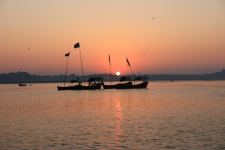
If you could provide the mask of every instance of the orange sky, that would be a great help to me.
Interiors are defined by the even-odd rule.
[[[112,67],[112,72],[121,71],[122,74],[129,73],[129,69],[126,64],[125,57],[127,56],[130,60],[134,73],[192,73],[213,72],[225,68],[225,0],[121,0],[37,0],[0,0],[0,73],[8,72],[23,71],[38,74],[63,74],[65,70],[65,59],[64,54],[68,51],[72,51],[69,64],[69,72],[79,74],[81,73],[78,49],[73,49],[73,43],[80,42],[85,73],[108,73],[109,68],[108,63],[108,54],[111,53]]]

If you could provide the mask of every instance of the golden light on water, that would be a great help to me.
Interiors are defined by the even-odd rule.
[[[116,143],[116,145],[120,145],[120,142],[122,134],[121,124],[122,122],[122,111],[120,99],[117,99],[115,103],[115,127],[114,125],[115,134],[114,132],[115,136],[114,139]]]

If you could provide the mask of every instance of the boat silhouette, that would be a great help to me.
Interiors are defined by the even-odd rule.
[[[87,86],[83,85],[79,83],[77,85],[69,86],[57,86],[57,88],[59,91],[64,90],[94,90],[101,89],[101,85],[103,84],[99,83],[92,84],[94,83],[92,83]]]
[[[103,82],[97,82],[97,79],[89,79],[88,81],[88,85],[82,85],[85,83],[81,82],[84,81],[84,72],[82,62],[81,52],[80,48],[80,44],[79,42],[74,45],[75,50],[77,48],[79,48],[80,54],[80,61],[81,65],[82,75],[83,80],[81,81],[80,81],[72,82],[76,84],[76,85],[69,86],[65,86],[67,73],[68,62],[69,58],[70,52],[65,54],[65,57],[67,57],[66,69],[65,73],[64,86],[57,86],[57,88],[59,91],[66,90],[94,90],[101,89],[102,83]]]
[[[110,85],[108,85],[104,83],[103,84],[103,88],[106,89],[142,89],[147,88],[148,82],[146,79],[142,79],[141,77],[136,77],[133,82],[132,79],[130,76],[122,76],[120,80],[120,83],[115,84],[111,84],[111,61],[110,56],[109,54],[109,58],[110,72]],[[133,73],[130,62],[127,57],[126,60],[126,61],[130,69],[131,73],[132,75]],[[134,83],[137,81],[141,81],[143,82],[136,84],[138,83]],[[125,81],[127,82],[124,82]]]
[[[142,89],[147,88],[148,83],[149,82],[144,80],[140,83],[134,83],[138,81],[133,80],[135,81],[131,81],[131,79],[132,78],[128,77],[123,76],[122,78],[121,76],[120,83],[115,84],[111,85],[109,85],[103,84],[103,88],[106,89]],[[139,76],[138,78],[140,78]],[[127,82],[124,82],[125,81]]]
[[[17,85],[22,86],[26,86],[26,84],[24,83],[20,83]]]

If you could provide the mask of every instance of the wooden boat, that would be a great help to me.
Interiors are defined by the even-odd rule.
[[[110,74],[110,85],[107,85],[103,83],[103,88],[106,89],[142,89],[147,88],[148,82],[146,79],[142,79],[141,77],[136,77],[133,81],[132,83],[132,77],[130,76],[122,76],[120,79],[120,81],[121,83],[111,85],[111,62],[110,55],[109,53],[109,58]],[[133,73],[130,62],[126,56],[126,61],[128,66],[129,66],[131,73],[132,75]],[[142,81],[141,83],[135,84],[135,81]],[[123,81],[129,81],[127,82],[123,83],[125,82]]]
[[[26,86],[26,84],[24,83],[20,83],[17,85],[22,86]]]
[[[94,90],[101,89],[101,85],[103,85],[101,83],[97,83],[95,84],[89,85],[87,86],[79,84],[78,85],[68,86],[57,86],[57,88],[59,91],[64,90]]]
[[[106,89],[126,89],[128,87],[132,86],[132,82],[127,82],[125,83],[120,83],[112,85],[107,85],[103,84],[103,88]]]
[[[123,85],[125,84],[120,84],[116,86],[116,89],[142,89],[147,88],[148,82],[144,82],[137,84],[133,84],[132,82],[126,82],[130,84]]]
[[[147,88],[148,82],[147,80],[143,80],[139,77],[135,79],[135,81],[142,80],[142,82],[137,84],[135,84],[134,80],[132,83],[131,78],[132,77],[127,76],[129,77],[122,76],[124,77],[121,77],[120,82],[122,82],[117,84],[111,85],[107,85],[103,84],[103,88],[106,89],[142,89]],[[124,83],[123,83],[124,81],[129,81]]]
[[[101,89],[102,83],[103,85],[102,78],[100,77],[93,77],[88,80],[88,85],[86,86],[81,84],[83,83],[76,80],[71,81],[71,83],[78,83],[77,85],[69,86],[57,86],[57,89],[60,90],[94,90]]]
[[[132,84],[131,89],[142,89],[147,88],[148,82],[149,81],[143,81],[142,83],[136,84]]]
[[[142,89],[147,88],[148,82],[149,81],[144,81],[144,82],[137,84],[133,84],[132,82],[120,83],[113,85],[107,85],[103,84],[103,88],[106,89]]]
[[[147,78],[144,78],[144,79],[141,77],[136,77],[134,80],[134,85],[133,83],[131,88],[134,89],[140,89],[147,88],[148,84],[148,82]],[[135,82],[140,82],[141,80],[141,83],[135,84]]]
[[[67,57],[66,69],[65,73],[64,86],[57,86],[57,88],[59,91],[64,90],[94,90],[101,89],[102,83],[101,81],[100,83],[96,80],[100,80],[100,78],[91,78],[88,80],[89,84],[87,85],[82,85],[82,82],[78,81],[74,81],[78,83],[77,85],[67,86],[65,86],[67,73],[68,62],[69,58],[70,52],[69,52],[65,54],[65,57]],[[79,42],[75,44],[74,45],[74,49],[79,48],[80,54],[81,70],[82,70],[83,82],[84,80],[84,73],[83,69],[82,60],[80,46]]]

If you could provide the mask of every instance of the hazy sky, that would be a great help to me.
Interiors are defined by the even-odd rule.
[[[108,54],[111,53],[112,67],[112,72],[119,71],[123,74],[130,72],[125,61],[126,55],[130,60],[134,73],[192,73],[213,72],[225,68],[225,0],[0,0],[0,73],[6,72],[23,71],[39,74],[60,74],[64,73],[66,60],[64,56],[66,52],[71,51],[71,55],[69,65],[69,73],[81,74],[79,55],[79,49],[73,49],[74,42],[80,42],[85,73],[108,73],[109,69],[108,60]]]

